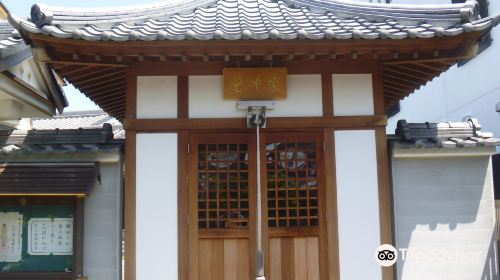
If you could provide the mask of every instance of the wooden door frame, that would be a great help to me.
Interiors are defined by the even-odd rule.
[[[232,138],[239,137],[238,143],[246,142],[248,149],[248,164],[249,208],[249,213],[256,213],[255,206],[256,194],[255,189],[249,186],[255,185],[256,177],[255,153],[250,152],[256,150],[255,137],[255,133],[248,131],[221,131],[217,132],[211,131],[198,131],[189,133],[188,138],[189,151],[187,160],[189,166],[187,170],[188,178],[188,218],[189,222],[188,239],[188,255],[189,260],[188,264],[189,276],[190,280],[199,280],[198,269],[198,243],[200,236],[198,226],[198,183],[197,179],[198,167],[198,161],[197,159],[198,149],[197,145],[202,141],[213,142],[219,144],[229,144]],[[236,238],[248,238],[249,248],[255,248],[256,240],[255,235],[251,233],[256,230],[256,222],[255,215],[249,215],[248,228],[248,237],[234,236]],[[255,251],[250,249],[248,253],[249,261],[249,279],[251,279],[255,273]],[[232,238],[229,234],[228,238]]]
[[[186,172],[187,176],[181,176],[188,178],[187,212],[189,224],[187,246],[183,246],[188,250],[188,262],[184,264],[186,268],[179,268],[184,271],[187,269],[190,280],[198,280],[198,240],[200,239],[198,227],[198,211],[197,200],[198,196],[197,167],[197,153],[197,144],[206,139],[217,139],[222,145],[221,138],[225,143],[229,143],[232,135],[236,135],[247,138],[249,170],[249,186],[255,186],[257,178],[256,173],[256,133],[252,130],[207,130],[205,131],[187,131],[183,137],[189,146],[187,156]],[[313,141],[317,144],[318,182],[320,186],[318,190],[318,207],[319,223],[318,238],[320,269],[320,279],[328,279],[330,273],[328,251],[329,240],[327,230],[326,206],[327,206],[326,166],[324,146],[325,136],[322,129],[292,129],[288,130],[262,129],[259,141],[264,144],[268,138],[286,138],[292,141],[301,141],[299,140]],[[249,187],[249,213],[255,213],[249,216],[248,230],[249,234],[249,278],[254,279],[256,270],[255,257],[256,235],[251,233],[256,233],[256,188]],[[270,238],[267,221],[267,181],[265,172],[261,174],[262,198],[262,226],[265,268],[265,275],[269,277],[269,242]],[[261,170],[266,170],[266,161],[261,159]],[[266,145],[261,145],[261,157],[265,155]],[[182,142],[179,146],[185,146]]]
[[[318,231],[318,236],[320,279],[329,279],[328,239],[326,210],[327,200],[326,172],[324,144],[325,138],[323,130],[311,129],[306,131],[295,131],[291,130],[284,134],[284,131],[270,130],[264,130],[261,135],[260,140],[263,145],[261,145],[261,158],[266,152],[266,142],[273,141],[277,142],[281,139],[293,141],[313,141],[318,145],[317,149],[318,153],[317,158],[317,178],[319,187],[318,190],[318,216],[319,220]],[[268,228],[267,209],[267,189],[266,161],[261,159],[261,177],[263,208],[262,213],[265,256],[265,273],[267,278],[270,274],[269,249],[269,241],[272,237]],[[297,229],[291,229],[294,233]]]

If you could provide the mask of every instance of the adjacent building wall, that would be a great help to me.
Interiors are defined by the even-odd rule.
[[[485,279],[498,279],[498,272],[495,243],[495,210],[493,201],[491,164],[489,156],[462,157],[457,158],[450,154],[446,156],[441,155],[436,158],[418,158],[418,152],[411,158],[397,158],[392,160],[395,238],[400,255],[397,264],[397,274],[399,280],[444,279],[462,280]],[[404,253],[406,258],[402,260]]]
[[[84,274],[93,280],[121,280],[121,254],[122,206],[122,166],[120,162],[110,163],[101,164],[100,168],[101,178],[101,183],[97,182],[91,192],[85,199],[84,226]]]

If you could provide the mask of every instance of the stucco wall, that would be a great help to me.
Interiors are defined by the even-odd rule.
[[[372,76],[371,74],[332,74],[333,92],[333,99],[334,115],[338,116],[374,115],[373,91]]]
[[[335,154],[337,190],[338,224],[340,268],[340,278],[349,280],[362,279],[376,280],[381,278],[381,270],[374,259],[374,251],[380,244],[380,234],[378,188],[377,165],[376,153],[375,134],[373,130],[364,130],[362,131],[336,131],[334,135],[335,141]]]
[[[137,119],[177,118],[177,76],[139,76],[137,79]]]
[[[136,190],[136,280],[166,280],[178,278],[178,265],[177,212],[177,133],[138,133],[137,137]]]
[[[432,159],[421,158],[407,159],[392,159],[395,236],[396,244],[400,254],[397,266],[398,279],[402,280],[441,279],[466,280],[489,279],[498,279],[497,261],[495,257],[494,238],[495,212],[493,198],[491,164],[488,156],[480,157],[454,158],[444,157]],[[402,260],[402,250],[407,249],[406,260]]]
[[[189,76],[189,112],[190,118],[215,118],[246,117],[246,111],[242,111],[237,109],[235,100],[224,100],[223,95],[223,76]],[[273,117],[315,116],[322,116],[322,100],[321,75],[288,75],[288,98],[285,100],[280,100],[276,102],[276,109],[268,112],[268,116]]]
[[[100,170],[102,179],[101,184],[97,183],[90,194],[85,199],[84,228],[84,274],[93,280],[117,280],[121,279],[121,256],[122,202],[122,166],[118,163],[109,163],[107,164],[101,164]]]

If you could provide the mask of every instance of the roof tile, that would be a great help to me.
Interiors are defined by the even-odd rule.
[[[261,40],[270,39],[340,39],[375,39],[432,38],[438,36],[456,36],[464,32],[473,32],[485,30],[500,21],[500,17],[494,17],[479,19],[477,2],[469,0],[462,4],[438,5],[404,5],[361,3],[349,1],[332,0],[188,0],[178,3],[165,2],[132,7],[105,9],[86,9],[49,7],[37,4],[32,7],[31,20],[36,24],[17,18],[16,23],[23,29],[29,32],[46,34],[60,38],[72,38],[92,41],[105,40],[121,41],[134,40],[227,40],[250,39]]]

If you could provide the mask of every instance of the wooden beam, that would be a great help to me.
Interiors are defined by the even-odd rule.
[[[410,80],[411,81],[415,81],[420,84],[425,84],[429,79],[422,77],[418,75],[414,75],[407,72],[400,71],[386,67],[384,69],[384,73],[389,74],[393,75],[391,76],[405,77],[405,78]]]
[[[63,67],[62,69],[57,69],[58,72],[62,74],[60,75],[69,75],[79,73],[93,68],[96,66],[85,65],[87,66],[75,65],[67,65],[67,67]]]
[[[63,77],[74,77],[78,78],[80,74],[81,75],[84,75],[90,73],[94,72],[93,71],[101,70],[104,68],[92,66],[77,66],[80,68],[77,70],[75,69],[74,71],[66,72],[59,70],[58,73]]]
[[[391,83],[390,81],[384,80],[384,88],[390,89],[396,91],[405,91],[405,92],[409,91],[411,92],[415,90],[415,88],[411,88],[411,87],[405,85],[395,84]]]
[[[128,41],[124,42],[104,41],[91,41],[56,38],[52,36],[30,33],[30,38],[37,47],[49,47],[60,52],[64,51],[70,53],[78,52],[82,55],[90,55],[99,54],[105,56],[120,54],[125,56],[134,54],[153,55],[161,53],[176,54],[201,54],[206,53],[213,56],[222,56],[226,53],[234,55],[244,55],[248,50],[252,49],[252,55],[261,56],[272,51],[274,55],[285,55],[292,52],[304,55],[313,52],[318,55],[331,53],[332,48],[341,53],[350,53],[353,49],[360,53],[369,52],[387,52],[412,53],[416,51],[423,53],[432,53],[436,50],[452,50],[464,44],[477,40],[484,32],[470,32],[459,36],[441,37],[426,39],[385,40],[381,39],[375,40],[233,40],[211,40],[207,41],[201,40],[185,40],[173,41],[169,40],[147,41]]]
[[[64,77],[67,79],[72,82],[72,81],[76,80],[74,81],[78,82],[78,80],[83,79],[86,83],[91,82],[102,79],[103,78],[112,76],[118,73],[125,73],[122,71],[117,71],[114,69],[105,69],[107,70],[100,71],[97,73],[87,73],[84,78],[81,78],[81,77],[77,79],[72,77]]]
[[[400,60],[390,61],[385,61],[381,64],[390,65],[405,64],[418,63],[435,62],[456,63],[456,61],[469,58],[470,57],[462,56],[454,56],[450,57],[446,57],[446,58],[441,57],[437,58],[417,59]]]
[[[449,64],[445,63],[446,66],[440,67],[435,67],[422,62],[415,62],[414,65],[417,65],[430,70],[441,73],[442,71],[443,73],[443,69],[449,67],[453,65],[454,63],[453,64]]]
[[[398,64],[396,65],[392,65],[389,67],[385,67],[388,68],[399,69],[399,70],[408,72],[412,72],[416,74],[417,75],[422,75],[428,79],[432,79],[433,78],[441,72],[433,71],[426,71],[421,69],[421,67],[417,67],[417,65],[413,64],[409,64],[412,66],[408,66],[403,64]]]
[[[122,99],[124,99],[126,91],[124,86],[124,88],[117,90],[116,90],[105,92],[100,93],[100,95],[89,96],[92,100],[93,101],[97,103],[107,104],[110,102]]]
[[[379,66],[377,70],[372,74],[373,99],[374,109],[374,113],[378,115],[385,115],[384,96],[384,88],[383,75],[383,71],[381,66]]]
[[[126,118],[132,119],[136,119],[137,109],[137,73],[136,73],[134,68],[127,68],[126,72],[125,72],[127,84],[126,85]]]
[[[99,95],[99,93],[104,92],[110,91],[114,91],[120,89],[125,89],[126,82],[124,81],[122,82],[118,82],[110,83],[106,85],[97,86],[90,89],[85,90],[85,94],[89,95],[93,95],[95,94]]]
[[[180,118],[189,118],[189,77],[187,76],[178,76],[177,79],[177,113],[177,117]]]
[[[114,74],[114,73],[118,72],[114,68],[102,67],[94,67],[96,68],[92,68],[80,71],[76,74],[68,75],[62,77],[66,77],[65,78],[78,80],[90,77],[95,77],[102,78],[102,74],[110,73],[110,72]]]
[[[104,67],[123,68],[127,66],[127,64],[121,63],[108,63],[102,62],[82,61],[75,61],[59,60],[55,60],[51,59],[43,62],[52,64],[69,65],[76,65],[89,66]]]
[[[339,117],[303,117],[267,118],[267,129],[298,129],[321,128],[355,129],[366,128],[385,127],[387,123],[387,119],[385,115],[378,115],[374,116],[361,116]],[[184,130],[202,130],[225,129],[247,129],[246,119],[242,118],[222,119],[215,118],[209,119],[124,119],[124,129],[142,132],[171,131]]]
[[[322,81],[322,96],[323,116],[326,117],[332,117],[334,116],[333,109],[333,91],[332,78],[332,74],[330,73],[324,73],[321,75]]]
[[[94,81],[89,83],[82,82],[74,83],[73,85],[78,88],[83,92],[88,89],[90,89],[96,86],[98,86],[109,83],[119,82],[126,83],[126,79],[124,73],[117,73],[115,76],[105,77]]]
[[[200,61],[191,61],[189,62],[149,62],[137,63],[134,67],[139,75],[144,76],[172,76],[215,75],[222,75],[224,68],[238,68],[238,62],[234,61],[229,62],[217,61],[204,62]],[[306,62],[302,61],[279,61],[273,60],[273,67],[287,67],[289,74],[313,74],[326,73],[351,74],[371,74],[377,67],[374,61],[369,62],[359,60],[351,61],[315,60]],[[261,61],[248,61],[250,62],[240,61],[239,67],[269,67],[269,62]]]

